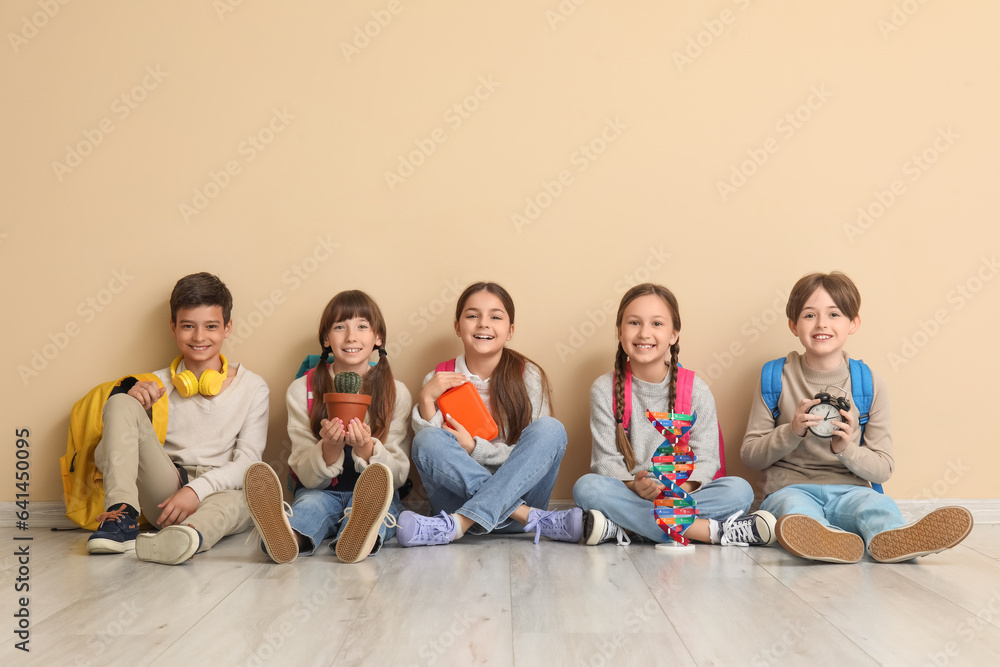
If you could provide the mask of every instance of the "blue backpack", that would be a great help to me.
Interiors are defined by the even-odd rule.
[[[869,420],[869,414],[873,400],[873,382],[871,370],[862,360],[849,359],[849,366],[852,389],[852,399],[860,414],[859,424],[861,429],[861,445],[864,446],[864,433],[865,427]],[[762,369],[761,376],[761,389],[762,397],[771,413],[773,419],[777,420],[780,413],[778,405],[782,387],[782,373],[786,358],[782,357],[767,362]],[[879,493],[883,493],[882,484],[871,483],[872,488]]]

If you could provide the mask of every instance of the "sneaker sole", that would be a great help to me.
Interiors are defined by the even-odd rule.
[[[963,507],[954,506],[937,509],[916,522],[903,527],[882,532],[872,538],[869,547],[869,551],[874,559],[883,563],[894,563],[940,552],[955,546],[965,539],[971,532],[973,525],[973,518],[970,511]]]
[[[135,540],[120,542],[113,540],[101,538],[87,540],[86,548],[89,554],[120,554],[135,549]]]
[[[600,543],[600,539],[603,535],[607,525],[607,521],[603,514],[597,510],[589,510],[584,516],[584,525],[583,530],[584,544],[587,546],[594,546]]]
[[[266,463],[255,463],[248,467],[244,477],[244,495],[254,524],[260,534],[267,554],[275,563],[284,564],[294,561],[298,554],[298,542],[284,512],[282,492],[280,482],[272,469]]]
[[[864,555],[865,547],[861,537],[852,533],[830,529],[811,517],[799,514],[781,516],[776,523],[776,534],[778,542],[791,554],[805,559],[836,563],[857,563]]]
[[[178,565],[190,559],[198,549],[199,543],[197,531],[189,526],[167,526],[157,533],[141,534],[136,539],[136,556],[139,560],[169,565]]]
[[[339,560],[345,563],[357,563],[368,556],[377,538],[379,529],[388,512],[391,503],[393,491],[391,474],[388,468],[382,464],[376,463],[368,466],[361,474],[355,486],[351,512],[336,544],[335,552]]]

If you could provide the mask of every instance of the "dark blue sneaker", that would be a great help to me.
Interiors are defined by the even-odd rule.
[[[92,554],[123,553],[134,548],[136,538],[139,534],[138,521],[130,516],[126,511],[126,505],[122,504],[117,510],[110,510],[96,517],[100,524],[98,528],[87,541],[87,552]]]

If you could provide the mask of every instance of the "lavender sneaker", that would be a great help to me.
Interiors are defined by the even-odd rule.
[[[396,537],[400,545],[405,547],[437,545],[450,543],[454,540],[457,528],[455,518],[443,511],[438,515],[428,517],[409,511],[403,511],[399,516]]]
[[[578,506],[567,510],[556,510],[550,511],[531,509],[529,513],[529,520],[525,527],[525,532],[535,531],[535,537],[534,542],[537,544],[541,536],[560,541],[573,542],[580,542],[583,535],[583,512]]]

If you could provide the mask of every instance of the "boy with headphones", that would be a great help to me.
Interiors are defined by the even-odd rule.
[[[759,470],[766,497],[760,507],[777,517],[776,538],[788,552],[806,559],[838,563],[859,562],[867,550],[876,562],[895,563],[956,547],[972,530],[973,515],[964,507],[942,507],[907,526],[896,504],[878,485],[890,479],[894,466],[885,384],[863,364],[849,359],[843,349],[848,339],[860,326],[860,294],[854,282],[843,273],[815,273],[804,276],[793,287],[785,308],[790,330],[802,342],[803,352],[792,352],[783,360],[776,360],[778,379],[768,374],[773,362],[765,366],[755,396],[741,450],[741,458],[750,469]],[[864,397],[863,408],[847,396]]]
[[[179,565],[199,551],[207,550],[223,537],[246,530],[253,524],[241,490],[244,473],[249,464],[260,460],[266,442],[268,415],[268,387],[262,378],[238,364],[229,364],[220,349],[231,331],[232,295],[219,277],[206,273],[187,275],[176,283],[170,298],[171,329],[181,353],[168,367],[155,372],[158,381],[141,382],[128,377],[114,390],[103,408],[103,436],[95,451],[95,462],[104,479],[106,512],[98,517],[100,525],[87,541],[87,553],[122,553],[134,547],[139,560]],[[168,418],[165,440],[161,445],[147,412],[160,400],[168,405]],[[139,535],[138,525],[140,511],[160,532]]]

